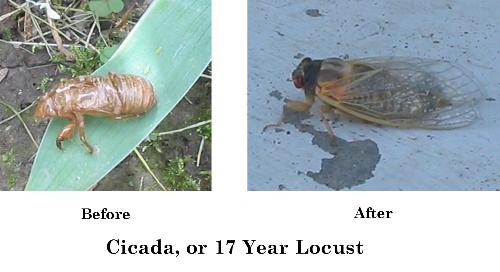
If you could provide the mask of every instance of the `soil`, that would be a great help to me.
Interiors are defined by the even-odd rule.
[[[0,101],[8,104],[18,111],[28,107],[36,98],[42,94],[40,87],[42,79],[48,77],[54,79],[53,82],[64,76],[56,71],[56,65],[52,64],[46,52],[42,50],[34,53],[22,48],[16,48],[9,44],[0,42],[0,70],[8,67],[8,73],[4,80],[0,79]],[[162,137],[156,140],[143,142],[138,148],[143,151],[144,157],[158,178],[162,181],[170,161],[180,158],[186,162],[185,169],[192,177],[200,182],[199,190],[211,190],[211,184],[210,175],[205,174],[211,170],[211,141],[205,141],[199,167],[195,166],[201,138],[196,128],[179,133]],[[14,118],[0,125],[0,190],[24,190],[37,149],[19,118]],[[201,121],[200,117],[210,118],[211,96],[211,85],[209,79],[200,78],[186,96],[157,128],[155,132],[167,131],[182,128]],[[159,187],[135,155],[131,154],[97,184],[94,190],[159,190]],[[35,108],[31,108],[21,115],[34,138],[38,144],[41,140],[48,121],[36,122],[32,116]],[[8,108],[0,103],[0,123],[14,114]],[[3,20],[2,27],[15,27],[10,20]],[[170,187],[164,184],[169,190],[178,190],[183,188]],[[8,12],[3,4],[0,14]]]

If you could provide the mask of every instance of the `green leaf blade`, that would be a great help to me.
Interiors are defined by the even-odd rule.
[[[117,121],[106,118],[85,117],[85,130],[88,142],[96,148],[95,154],[89,154],[79,139],[78,135],[74,135],[72,139],[64,142],[64,151],[59,151],[55,145],[55,140],[62,127],[67,124],[67,120],[56,118],[51,121],[43,138],[30,174],[26,190],[86,190],[90,189],[133,150],[142,140],[146,138],[183,97],[192,86],[211,60],[211,19],[210,0],[158,0],[153,2],[136,26],[108,62],[96,71],[94,75],[103,75],[110,72],[133,74],[143,76],[153,84],[157,98],[157,105],[149,112],[138,118]]]
[[[118,47],[117,45],[113,45],[115,46],[106,47],[101,50],[99,56],[102,63],[106,63],[111,57],[114,54]]]

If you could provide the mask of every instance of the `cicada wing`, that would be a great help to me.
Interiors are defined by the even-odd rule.
[[[327,97],[334,100],[337,108],[367,120],[386,125],[409,127],[418,127],[434,129],[448,129],[465,126],[471,123],[478,115],[475,106],[482,100],[483,95],[477,82],[462,68],[447,61],[416,58],[392,57],[382,57],[347,61],[352,67],[352,73],[322,89],[320,85],[319,96],[323,98]]]

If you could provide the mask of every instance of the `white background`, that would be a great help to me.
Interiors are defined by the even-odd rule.
[[[3,271],[272,271],[361,271],[498,271],[499,242],[498,193],[492,192],[481,193],[363,192],[243,192],[170,193],[96,193],[2,193],[0,203],[1,207],[0,266]],[[312,256],[295,255],[293,249],[286,255],[275,256],[263,255],[245,255],[243,248],[235,246],[234,255],[215,255],[215,240],[254,239],[266,244],[290,244],[292,248],[296,239],[326,244],[363,242],[364,255],[340,255]],[[183,254],[178,257],[163,255],[111,255],[106,252],[106,242],[117,238],[130,242],[151,244],[160,238],[166,243],[172,243],[182,250],[188,244],[208,244],[207,255],[191,255]],[[80,221],[82,207],[130,211],[132,218],[127,221]],[[357,206],[394,210],[393,219],[353,219]],[[218,182],[220,186],[232,182],[244,185],[243,181],[225,175],[223,181]]]
[[[246,192],[246,9],[244,1],[214,1],[213,10],[213,120],[213,192],[4,192],[0,194],[0,271],[272,271],[443,271],[499,271],[499,219],[498,210],[500,195],[495,192]],[[248,255],[235,248],[234,255],[214,255],[215,241],[222,239],[256,239],[265,244],[293,244],[296,239],[325,244],[363,242],[366,254],[359,256],[298,256],[291,250],[284,256]],[[188,244],[209,244],[208,254],[201,256],[183,254],[177,258],[164,255],[111,255],[106,252],[106,243],[114,237],[137,243],[153,243],[157,239],[172,243],[182,250]],[[128,211],[133,215],[129,221],[80,220],[82,207]],[[354,220],[354,214],[359,206],[394,211],[393,219],[371,220]]]

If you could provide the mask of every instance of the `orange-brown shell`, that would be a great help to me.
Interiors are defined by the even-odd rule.
[[[97,116],[104,116],[115,118],[138,115],[146,112],[153,107],[156,102],[152,84],[141,76],[110,73],[104,76],[80,76],[59,84],[44,95],[39,98],[35,112],[35,117],[40,118],[60,116],[58,117],[66,117],[74,113],[79,113]]]

